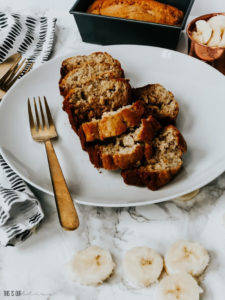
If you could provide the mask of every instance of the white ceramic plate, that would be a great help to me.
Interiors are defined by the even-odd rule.
[[[172,199],[201,187],[217,177],[225,170],[225,135],[223,131],[225,127],[225,80],[223,75],[206,64],[188,56],[172,51],[158,48],[141,46],[120,45],[107,47],[87,46],[69,55],[53,60],[34,70],[17,82],[13,88],[7,94],[0,106],[0,143],[3,156],[13,169],[32,185],[52,195],[52,188],[44,146],[32,140],[29,129],[27,110],[27,98],[38,95],[47,97],[56,125],[59,136],[58,140],[53,143],[71,192],[76,201],[83,204],[115,207],[143,205]],[[173,92],[180,105],[180,112],[178,117],[177,126],[183,134],[188,144],[188,152],[184,156],[184,167],[178,176],[169,184],[159,190],[154,192],[147,189],[125,185],[119,172],[99,171],[93,167],[89,161],[88,156],[81,148],[78,138],[71,128],[66,113],[62,111],[62,99],[59,93],[58,86],[60,65],[63,59],[72,55],[88,54],[94,51],[107,51],[121,62],[127,77],[133,87],[141,86],[150,83],[160,83]]]

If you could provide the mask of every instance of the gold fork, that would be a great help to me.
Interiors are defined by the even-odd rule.
[[[40,142],[44,142],[47,154],[49,166],[53,187],[56,203],[60,223],[63,228],[67,230],[75,230],[79,225],[79,219],[66,183],[61,169],[51,141],[51,139],[56,138],[57,134],[47,101],[45,96],[44,101],[47,119],[44,114],[40,97],[39,98],[39,105],[42,122],[42,125],[40,121],[37,105],[34,97],[34,107],[36,118],[36,124],[35,124],[33,116],[29,98],[28,99],[28,111],[30,127],[32,137],[35,141]]]
[[[2,78],[8,71],[16,66],[21,59],[21,57],[22,57],[20,53],[16,53],[8,57],[7,58],[7,59],[0,63],[0,78]]]
[[[23,76],[24,75],[29,72],[33,65],[33,63],[30,63],[25,59],[21,62],[22,57],[21,57],[17,59],[17,60],[6,73],[0,80],[0,101],[1,101],[3,97],[9,89],[15,82],[20,76],[23,72]]]

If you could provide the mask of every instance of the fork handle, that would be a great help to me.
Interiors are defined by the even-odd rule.
[[[1,101],[3,97],[6,93],[6,92],[1,89],[0,90],[0,101]]]
[[[67,230],[75,230],[79,225],[79,219],[72,199],[70,194],[66,183],[60,166],[55,152],[52,144],[50,140],[45,142],[45,146],[47,154],[52,183],[54,191],[55,199],[60,223],[63,228]]]

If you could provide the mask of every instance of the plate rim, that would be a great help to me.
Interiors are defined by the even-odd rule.
[[[68,57],[76,55],[76,53],[81,51],[85,49],[93,51],[102,51],[98,49],[101,48],[103,52],[104,47],[105,48],[132,47],[145,48],[171,52],[175,55],[186,57],[186,59],[194,60],[198,63],[203,64],[205,63],[186,54],[177,51],[164,48],[150,46],[140,45],[131,45],[127,44],[121,45],[110,45],[106,46],[91,44],[84,44],[73,50],[62,55],[54,57],[54,58],[38,66],[32,70],[15,83],[7,94],[3,98],[0,104],[0,112],[5,103],[7,99],[14,90],[18,84],[37,70],[46,66],[46,64],[54,64],[54,62],[58,60],[62,60]],[[130,207],[143,206],[158,203],[169,201],[177,198],[181,196],[189,193],[195,190],[203,187],[209,183],[214,180],[219,176],[225,171],[225,153],[224,156],[224,161],[222,164],[220,161],[220,168],[217,168],[217,172],[213,172],[213,176],[208,177],[200,183],[195,185],[184,192],[182,192],[156,200],[143,200],[138,202],[126,203],[114,203],[92,202],[77,199],[73,197],[73,201],[76,203],[89,206],[98,207],[110,207],[114,208],[118,207]],[[3,158],[13,171],[19,176],[26,182],[30,185],[38,190],[43,192],[49,195],[54,196],[53,191],[50,191],[37,184],[28,178],[19,171],[15,166],[10,163],[4,150],[0,145],[1,154]],[[210,69],[220,75],[225,79],[224,75],[210,65],[207,65]]]

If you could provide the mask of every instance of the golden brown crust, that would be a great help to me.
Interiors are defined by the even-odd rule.
[[[125,183],[129,185],[141,186],[145,186],[154,191],[159,189],[161,187],[169,183],[178,172],[180,169],[182,165],[178,167],[173,169],[163,170],[159,172],[155,171],[148,171],[143,167],[137,169],[123,170],[121,173]]]
[[[94,146],[90,146],[86,148],[89,155],[89,158],[93,165],[97,168],[103,168],[107,170],[126,169],[131,167],[136,164],[136,163],[142,159],[143,155],[144,148],[143,145],[137,145],[134,150],[130,153],[118,153],[112,154],[106,153],[102,153],[101,149],[101,145],[100,148],[98,144]]]
[[[103,154],[105,155],[101,155],[101,167],[107,170],[117,170],[118,168],[118,166],[114,163],[113,156],[109,154]]]
[[[96,140],[96,139],[103,140],[107,138],[117,136],[123,133],[129,128],[136,126],[140,123],[142,115],[144,114],[145,109],[144,104],[140,101],[136,101],[131,107],[120,109],[117,113],[113,114],[107,114],[102,117],[102,119],[85,123],[82,124],[82,128],[86,138],[86,142],[90,142]]]
[[[147,142],[145,142],[144,155],[144,156],[146,159],[147,160],[151,159],[153,155],[153,151],[152,144]]]
[[[151,142],[154,137],[161,127],[160,123],[151,115],[148,118],[144,119],[141,120],[142,125],[142,129],[139,133],[136,139],[139,141],[147,142],[147,143]]]
[[[181,153],[185,153],[187,150],[187,144],[182,134],[181,133],[174,125],[170,124],[171,125],[168,125],[164,128],[166,129],[170,129],[168,128],[174,129],[172,130],[176,133],[176,137],[178,148],[183,152]]]
[[[141,177],[140,178],[140,173],[139,168],[132,168],[130,169],[122,170],[121,172],[121,176],[122,176],[125,183],[129,185],[140,186],[140,187],[144,187],[146,186]]]
[[[84,123],[83,123],[80,129],[82,130],[84,137],[84,142],[90,142],[95,140],[99,140],[100,139],[99,134],[99,121],[92,121]]]
[[[84,149],[88,152],[89,158],[89,159],[93,165],[97,168],[101,168],[103,167],[102,162],[101,156],[101,152],[98,146],[99,145],[90,145]],[[113,170],[113,162],[111,155],[109,158],[110,158],[108,164],[112,166],[110,169]]]
[[[142,172],[141,168],[139,173],[142,181],[148,188],[154,191],[155,190],[156,190],[170,182],[180,169],[182,165],[182,164],[176,168],[175,168],[159,171],[161,172],[153,171],[149,172],[144,169],[144,166]]]
[[[115,170],[119,168],[122,169],[126,169],[134,165],[135,165],[135,163],[141,160],[143,156],[143,145],[137,145],[137,146],[134,151],[130,152],[132,153],[123,154],[117,153],[113,155],[107,154],[101,154],[102,166],[104,169],[111,170]]]
[[[157,1],[151,0],[97,0],[88,8],[87,12],[90,13],[109,16],[124,18],[139,20],[144,21],[164,24],[171,25],[177,25],[181,24],[184,15],[182,11],[170,5],[161,3]]]
[[[77,134],[78,132],[77,123],[74,117],[74,111],[68,100],[68,99],[65,98],[63,102],[63,109],[67,114],[72,128]]]

